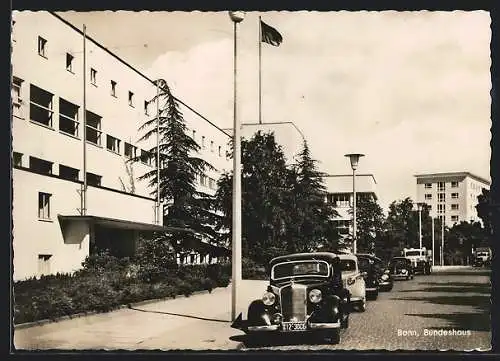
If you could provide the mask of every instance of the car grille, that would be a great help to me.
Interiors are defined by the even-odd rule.
[[[298,322],[305,321],[306,317],[307,299],[307,287],[303,285],[296,284],[284,287],[281,291],[282,312],[285,323],[291,321]]]

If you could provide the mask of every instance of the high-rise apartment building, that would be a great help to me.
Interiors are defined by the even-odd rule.
[[[441,173],[423,174],[415,175],[416,179],[417,193],[417,202],[427,203],[430,207],[431,215],[445,220],[445,224],[449,227],[461,222],[480,221],[475,208],[478,202],[477,196],[482,193],[482,189],[489,189],[490,185],[489,181],[483,178],[468,172],[449,172],[447,173]]]
[[[138,130],[143,123],[156,116],[156,105],[151,101],[156,93],[156,85],[152,80],[90,37],[85,39],[85,54],[83,32],[55,14],[47,12],[17,12],[13,12],[12,52],[13,210],[14,279],[19,279],[48,273],[69,272],[79,268],[82,262],[95,246],[112,247],[126,254],[133,252],[139,232],[165,231],[161,217],[156,218],[156,201],[153,189],[147,180],[138,180],[139,176],[156,169],[156,156],[146,151],[156,145],[156,136],[144,141],[138,141],[143,133]],[[219,174],[230,167],[232,162],[226,157],[230,135],[204,118],[190,107],[179,101],[190,135],[201,147],[199,155],[216,168],[198,176],[198,189],[214,194]],[[209,253],[190,255],[193,261],[203,262],[210,261]],[[84,179],[87,184],[86,196],[82,198]],[[141,160],[133,163],[127,161],[139,156]],[[86,118],[85,130],[83,125],[84,114]]]

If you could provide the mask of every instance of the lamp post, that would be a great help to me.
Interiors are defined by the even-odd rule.
[[[356,217],[356,196],[355,177],[355,173],[358,166],[359,161],[360,157],[364,157],[364,154],[354,153],[352,154],[346,154],[345,156],[349,158],[350,160],[351,167],[353,171],[353,253],[356,254],[357,252],[357,238],[356,234],[357,230]]]
[[[244,18],[245,13],[240,11],[229,11],[229,16],[233,23],[234,27],[234,49],[233,58],[234,62],[233,93],[233,161],[233,179],[232,202],[232,302],[231,317],[233,321],[236,319],[237,305],[237,293],[241,278],[242,273],[241,258],[241,251],[242,247],[241,242],[241,152],[240,123],[237,114],[237,33],[238,25]]]
[[[419,218],[419,249],[422,249],[422,225],[421,212],[423,207],[425,203],[417,203],[417,207]]]

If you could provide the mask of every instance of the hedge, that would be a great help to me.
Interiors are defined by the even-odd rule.
[[[210,292],[215,288],[228,286],[231,276],[231,264],[189,265],[173,267],[169,269],[162,269],[149,264],[140,266],[127,259],[118,259],[108,254],[101,254],[88,257],[83,263],[83,268],[73,274],[58,274],[19,281],[14,284],[14,323],[18,324],[46,319],[54,319],[64,316],[93,311],[106,312],[117,308],[121,305],[133,303],[151,299],[173,297],[180,295],[188,296],[197,291],[206,290]],[[248,259],[243,259],[242,266],[243,279],[267,279],[267,272],[265,268]]]

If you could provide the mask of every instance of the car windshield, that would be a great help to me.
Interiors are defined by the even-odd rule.
[[[477,254],[480,256],[488,256],[488,253],[484,252],[482,252]]]
[[[329,271],[328,262],[322,261],[310,260],[312,261],[301,261],[281,263],[274,266],[272,270],[272,279],[278,279],[290,277],[301,276],[314,276],[329,277]]]
[[[409,260],[402,258],[398,258],[400,259],[393,259],[390,264],[392,266],[402,267],[408,265],[409,261]]]
[[[419,251],[408,251],[407,253],[406,251],[406,256],[420,256],[421,254],[421,252]]]
[[[356,262],[353,260],[345,259],[340,261],[342,271],[352,271],[356,270]]]

